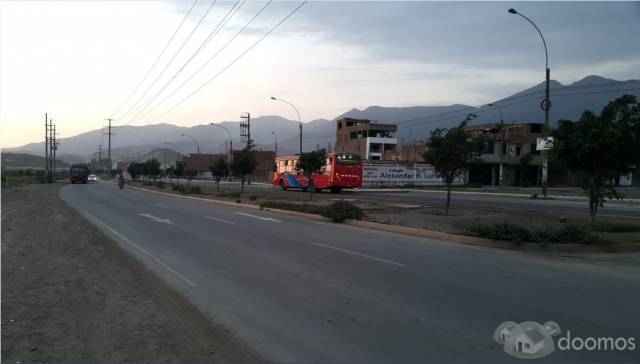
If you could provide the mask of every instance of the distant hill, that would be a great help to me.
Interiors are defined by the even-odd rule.
[[[2,169],[6,168],[10,169],[15,168],[24,168],[43,169],[45,165],[45,159],[44,157],[31,154],[21,153],[1,152]],[[56,167],[68,167],[69,164],[57,159],[56,163]]]
[[[362,110],[352,109],[331,120],[321,119],[303,123],[303,144],[305,150],[313,149],[317,146],[326,147],[328,143],[335,144],[335,120],[343,117],[364,118],[386,123],[396,123],[399,127],[397,135],[403,142],[426,139],[432,129],[450,127],[457,124],[469,113],[475,113],[479,116],[472,124],[500,121],[498,109],[494,107],[455,104],[446,106],[385,107],[373,105]],[[152,149],[169,148],[181,154],[196,153],[196,146],[193,140],[180,134],[192,135],[197,138],[201,153],[218,153],[224,151],[228,138],[223,128],[207,125],[184,127],[164,123],[146,126],[126,126],[114,129],[115,135],[112,140],[112,160],[140,160]],[[640,80],[618,81],[592,75],[566,86],[552,79],[551,86],[551,98],[550,125],[555,128],[559,119],[577,120],[584,110],[600,111],[608,102],[624,94],[632,94],[640,98]],[[274,131],[277,135],[279,155],[298,152],[298,122],[278,116],[261,116],[251,119],[252,138],[257,148],[273,150],[275,142]],[[544,114],[540,108],[540,102],[544,96],[544,82],[495,102],[503,110],[503,119],[506,123],[519,122],[544,122]],[[66,161],[76,161],[81,158],[87,161],[93,158],[102,136],[103,130],[93,130],[73,137],[60,139],[61,158]],[[227,128],[232,136],[234,148],[241,147],[239,122],[224,121],[219,124]],[[4,150],[42,155],[43,143],[39,142]],[[103,159],[106,155],[106,147],[103,151]],[[102,139],[104,145],[107,139]]]

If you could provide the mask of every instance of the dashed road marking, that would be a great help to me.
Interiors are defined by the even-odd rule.
[[[281,223],[282,221],[277,219],[264,217],[247,213],[239,212],[235,212],[234,214],[250,217],[265,221],[269,221]]]
[[[360,253],[353,251],[340,248],[333,246],[320,243],[312,242],[313,245],[319,246],[349,254],[350,254],[382,262],[398,266],[405,266],[405,264],[404,264],[389,260]]]
[[[210,216],[202,216],[205,218],[216,221],[229,224],[235,224],[234,222],[218,218]]]
[[[146,213],[141,213],[137,215],[146,217],[152,220],[157,222],[164,223],[171,225],[174,224],[170,221],[172,220],[160,218],[150,214]]]

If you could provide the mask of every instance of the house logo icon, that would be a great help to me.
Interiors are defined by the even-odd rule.
[[[503,348],[506,353],[512,356],[523,359],[535,359],[544,357],[555,351],[555,345],[552,336],[558,335],[561,331],[559,325],[552,321],[545,322],[543,325],[533,321],[526,321],[519,324],[512,321],[507,321],[500,324],[496,329],[492,338],[497,342],[503,344]]]

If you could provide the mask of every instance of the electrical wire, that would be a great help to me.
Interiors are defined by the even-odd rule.
[[[180,30],[195,6],[198,0],[194,0],[193,4],[191,6],[174,32],[152,65],[130,95],[126,99],[115,112],[112,113],[110,117],[113,119],[116,114],[126,105],[146,80],[150,74],[162,57]]]
[[[145,105],[126,125],[130,124],[142,118],[152,111],[156,106],[144,112],[157,98],[176,78],[190,63],[199,53],[220,31],[242,6],[246,1],[241,2],[240,0],[237,0],[233,6],[229,10],[216,26],[209,34],[197,49],[192,54],[189,58],[160,89],[160,90],[153,95],[145,104]]]
[[[169,61],[158,75],[151,84],[147,87],[145,91],[121,118],[123,119],[134,109],[153,87],[165,72],[185,46],[207,16],[215,4],[216,4],[217,0],[214,0],[201,17],[193,29]],[[140,108],[136,108],[134,113],[137,113]]]

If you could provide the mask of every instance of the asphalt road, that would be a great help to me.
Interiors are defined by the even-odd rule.
[[[589,215],[588,201],[584,200],[579,201],[560,199],[543,200],[539,199],[530,199],[525,197],[493,195],[489,193],[479,194],[475,193],[452,191],[452,208],[459,206],[505,209],[517,211],[548,212],[562,214],[572,214]],[[436,190],[408,190],[404,192],[369,192],[365,190],[344,190],[341,195],[345,198],[364,199],[399,203],[412,204],[444,205],[446,201],[446,192]],[[640,204],[636,203],[632,204],[615,201],[606,203],[598,211],[598,216],[615,217],[634,219],[640,219]],[[285,195],[301,191],[274,191],[271,184],[263,183],[254,183],[249,187],[256,191],[265,189]],[[213,185],[214,181],[206,180],[195,180],[190,183],[209,185]],[[223,182],[222,186],[228,184]]]
[[[515,197],[494,196],[460,193],[453,193],[451,203],[453,208],[457,206],[485,207],[492,208],[539,212],[548,212],[578,214],[589,215],[588,201],[576,201],[556,199],[546,200]],[[380,200],[413,204],[444,204],[446,200],[446,193],[439,191],[424,191],[393,193],[380,192],[370,193],[364,191],[351,193],[350,196],[375,200]],[[608,202],[598,209],[598,216],[619,217],[640,219],[640,204],[630,204],[615,202]]]
[[[540,361],[569,362],[637,362],[640,357],[640,267],[599,264],[505,252],[361,229],[356,227],[310,221],[261,211],[232,207],[127,189],[121,191],[109,184],[70,185],[60,189],[60,195],[147,266],[184,294],[212,319],[225,324],[247,343],[273,361],[294,363],[451,362],[509,362],[521,360],[510,358],[492,338],[496,326],[505,321],[556,321],[564,336],[569,330],[572,337],[635,337],[636,349],[620,351],[557,351]],[[640,262],[638,255],[630,255],[631,260]]]

